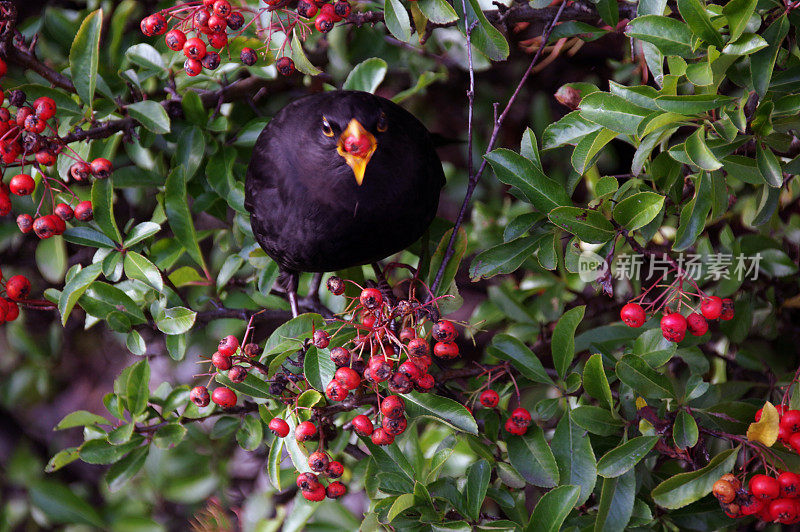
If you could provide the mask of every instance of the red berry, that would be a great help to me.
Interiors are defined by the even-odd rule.
[[[213,48],[220,49],[224,47],[228,44],[228,39],[227,34],[223,31],[221,31],[212,33],[209,37],[209,43]]]
[[[330,461],[326,470],[326,474],[331,478],[337,478],[341,477],[344,471],[344,467],[340,462],[336,461]]]
[[[313,342],[315,346],[322,349],[327,348],[330,343],[330,337],[329,333],[323,330],[316,330],[313,335]]]
[[[308,472],[304,472],[299,474],[296,480],[296,486],[303,491],[307,491],[316,488],[316,486],[320,485],[317,475],[313,473]]]
[[[712,296],[703,300],[700,307],[702,315],[707,319],[711,320],[719,318],[722,311],[722,299],[716,296]]]
[[[337,369],[334,376],[335,381],[336,381],[347,390],[354,390],[361,384],[361,378],[356,371],[348,367],[342,367]]]
[[[210,70],[214,70],[218,68],[221,62],[220,55],[216,52],[211,51],[206,54],[200,62],[203,68]]]
[[[433,389],[435,385],[435,380],[433,376],[426,373],[416,380],[414,384],[416,389],[422,393],[426,393]]]
[[[52,152],[47,149],[44,149],[36,152],[35,157],[37,163],[43,166],[53,166],[56,162],[56,156]]]
[[[341,21],[342,19],[335,11],[334,4],[324,3],[320,8],[320,16],[322,16],[330,19],[333,23]]]
[[[104,179],[108,178],[113,170],[113,167],[110,161],[104,158],[95,158],[90,164],[90,169],[91,173],[95,178],[100,179]]]
[[[311,469],[317,473],[325,471],[330,463],[330,459],[327,453],[318,451],[311,454],[308,459],[308,464]]]
[[[376,309],[381,305],[383,301],[383,297],[380,291],[375,288],[365,288],[361,293],[359,298],[361,305],[368,309]]]
[[[323,484],[319,484],[311,490],[305,490],[301,492],[304,498],[310,501],[314,502],[318,502],[324,500],[326,493],[326,489],[321,485]]]
[[[198,75],[202,72],[202,63],[198,60],[190,59],[186,59],[184,63],[184,70],[189,77],[194,77]]]
[[[6,312],[5,321],[10,322],[16,320],[19,315],[19,308],[17,304],[13,301],[5,300],[6,308]]]
[[[142,33],[146,36],[150,37],[154,35],[151,28],[151,25],[148,24],[149,20],[149,17],[144,17],[140,22],[140,29]]]
[[[317,13],[317,7],[313,3],[303,0],[299,0],[297,4],[296,10],[299,16],[305,18],[309,19],[314,17]]]
[[[32,230],[34,221],[31,215],[27,214],[21,214],[17,217],[16,221],[19,228],[22,233],[28,233]]]
[[[239,342],[236,336],[229,335],[220,340],[218,347],[218,351],[225,356],[233,356],[236,352],[239,347]]]
[[[34,111],[28,107],[21,107],[17,112],[15,117],[15,121],[16,125],[20,127],[24,127],[25,122],[29,116],[33,115]]]
[[[392,374],[387,384],[389,391],[395,394],[406,394],[413,390],[413,381],[405,374],[398,371],[398,372]]]
[[[29,174],[18,174],[13,177],[9,183],[9,189],[11,193],[20,196],[26,196],[31,194],[35,188],[35,181]]]
[[[800,432],[800,410],[787,410],[781,417],[779,423],[780,427],[786,427],[790,433],[795,433]]]
[[[495,390],[487,389],[481,393],[479,398],[480,402],[484,407],[489,408],[494,408],[498,405],[499,401],[499,395]]]
[[[223,354],[218,351],[213,354],[211,359],[212,363],[217,369],[221,371],[225,371],[229,370],[232,366],[232,361],[230,357]]]
[[[329,16],[325,16],[322,12],[316,19],[314,24],[317,30],[322,33],[326,33],[332,30],[335,24],[333,18]]]
[[[780,485],[776,479],[763,474],[756,474],[750,480],[748,486],[751,493],[758,498],[763,499],[774,499],[780,496]]]
[[[686,319],[680,314],[676,312],[665,315],[660,322],[663,336],[668,340],[674,342],[679,342],[684,339],[687,326]]]
[[[328,485],[326,489],[326,493],[327,497],[333,499],[337,499],[341,497],[346,494],[347,489],[343,483],[338,481],[334,481]]]
[[[233,30],[239,30],[243,26],[245,21],[243,15],[237,11],[230,14],[227,18],[227,23],[229,28]]]
[[[55,102],[51,97],[43,96],[36,99],[33,104],[33,108],[37,117],[45,121],[49,120],[57,113],[57,106]]]
[[[389,445],[394,442],[394,436],[385,431],[382,427],[378,427],[373,433],[371,437],[373,444],[381,446]]]
[[[351,12],[351,7],[348,1],[344,0],[339,0],[334,3],[334,11],[336,15],[342,18],[347,18]]]
[[[165,33],[167,28],[167,23],[164,17],[160,13],[156,13],[146,18],[149,31],[151,32],[150,35],[161,35]]]
[[[432,363],[432,357],[425,355],[427,356],[418,357],[409,359],[412,363],[419,367],[422,372],[426,372]]]
[[[195,386],[190,392],[190,400],[194,403],[199,407],[205,407],[209,405],[210,401],[210,395],[207,388],[204,386]]]
[[[207,25],[212,32],[219,33],[225,36],[227,42],[227,35],[224,33],[227,27],[227,22],[225,18],[215,14],[210,17]],[[215,48],[218,47],[211,43]]]
[[[413,381],[417,380],[423,375],[424,371],[415,363],[410,360],[406,360],[398,367],[398,371],[406,376]]]
[[[92,204],[90,200],[86,200],[79,203],[78,204],[75,209],[75,218],[83,222],[87,222],[93,220],[93,213]]]
[[[380,409],[381,413],[385,416],[393,418],[399,418],[404,416],[405,408],[405,404],[403,399],[397,395],[389,395],[381,402]]]
[[[12,206],[11,199],[5,191],[0,191],[0,216],[5,216],[9,214],[12,210]]]
[[[770,520],[776,522],[783,524],[791,524],[797,522],[798,514],[798,510],[796,501],[790,499],[783,498],[772,501],[769,505],[769,510]]]
[[[31,291],[31,285],[29,280],[23,275],[15,275],[8,280],[6,286],[6,296],[12,300],[22,300],[27,298]]]
[[[404,417],[396,418],[384,417],[382,423],[382,427],[384,431],[393,436],[397,436],[401,434],[406,430],[407,426],[407,421]]]
[[[410,327],[405,327],[400,331],[399,338],[402,343],[409,342],[417,337],[415,329]]]
[[[235,406],[237,402],[237,394],[232,390],[225,387],[216,387],[212,393],[212,401],[216,404],[223,408],[231,408]]]
[[[327,385],[325,391],[325,395],[332,401],[338,402],[344,400],[348,396],[349,392],[347,388],[339,383],[335,380],[331,380]]]
[[[268,425],[269,428],[277,437],[282,438],[286,437],[289,434],[290,428],[288,424],[284,419],[276,417],[271,420]]]
[[[732,300],[728,298],[722,299],[722,310],[720,315],[720,319],[724,321],[728,321],[734,318],[734,304]]]
[[[308,421],[304,421],[298,425],[295,429],[295,437],[297,441],[302,442],[310,439],[317,434],[317,428],[312,422]]]
[[[337,347],[330,350],[330,357],[337,367],[349,366],[351,358],[351,353],[345,348],[341,347]]]
[[[355,417],[352,421],[352,426],[356,433],[362,436],[370,436],[373,432],[374,428],[372,422],[366,415],[360,414]]]
[[[295,71],[295,65],[292,59],[286,56],[283,56],[277,60],[276,64],[276,68],[279,73],[284,76],[288,76],[292,75]],[[342,293],[344,292],[344,288],[342,288]],[[340,295],[339,293],[334,295]]]
[[[239,365],[235,365],[228,371],[228,377],[231,381],[235,383],[239,383],[244,382],[247,376],[248,370],[244,367]]]
[[[76,181],[82,181],[88,179],[91,173],[91,169],[90,165],[85,162],[80,161],[75,163],[70,166],[70,174],[72,178]]]
[[[193,17],[193,25],[196,30],[203,32],[208,31],[208,22],[212,14],[211,10],[207,9],[198,9],[195,13]]]
[[[453,342],[437,342],[434,346],[433,352],[436,357],[443,359],[453,359],[459,356],[459,349],[457,345]]]
[[[232,8],[228,0],[216,0],[213,4],[213,8],[214,14],[218,16],[223,18],[227,18],[232,12]]]
[[[185,33],[178,29],[173,29],[166,33],[165,38],[165,42],[167,46],[170,50],[177,51],[181,51],[185,44],[187,39]]]
[[[74,212],[72,208],[68,204],[64,203],[58,203],[55,208],[54,213],[58,216],[63,220],[67,221],[71,220],[74,216]]]
[[[751,493],[745,492],[739,495],[739,503],[741,514],[744,516],[757,514],[764,506],[764,501]]]
[[[705,318],[701,314],[695,313],[691,313],[686,317],[687,327],[688,331],[694,336],[703,336],[708,330],[708,324]]]
[[[620,317],[623,322],[630,327],[639,328],[646,322],[646,315],[644,310],[638,303],[628,303],[621,308]]]
[[[66,229],[66,224],[64,220],[55,214],[52,214],[47,216],[51,223],[55,228],[55,235],[59,235],[63,234]]]
[[[7,71],[7,66],[6,62],[2,59],[0,57],[0,78],[6,75]]]
[[[780,486],[780,496],[784,498],[797,498],[800,494],[800,475],[793,472],[785,471],[778,475],[777,480]]]
[[[248,66],[252,66],[256,64],[258,57],[255,51],[251,48],[246,47],[242,49],[240,55],[240,59],[242,63]]]
[[[409,342],[408,347],[408,352],[409,356],[413,358],[417,357],[421,357],[425,356],[429,354],[429,345],[427,340],[423,338],[414,338]]]
[[[392,365],[382,357],[371,357],[369,364],[369,368],[372,380],[377,383],[385,381],[391,376],[392,370]]]
[[[367,328],[373,328],[377,319],[373,313],[369,312],[366,312],[361,314],[360,320],[362,325]],[[363,329],[359,331],[363,333]],[[376,343],[373,347],[375,347]]]
[[[56,227],[49,215],[40,217],[34,220],[33,225],[33,230],[37,237],[43,240],[51,237],[56,234]]]
[[[527,426],[521,426],[514,422],[513,417],[506,420],[504,427],[506,431],[513,435],[524,435],[527,431]]]
[[[779,425],[778,436],[778,440],[788,445],[789,445],[789,441],[793,433],[789,431],[787,427]]]
[[[199,60],[203,58],[207,52],[206,43],[198,37],[187,39],[183,47],[183,54],[189,59]]]
[[[532,419],[530,414],[528,410],[521,407],[517,407],[511,414],[511,418],[516,424],[524,427],[528,427]]]
[[[432,335],[433,339],[439,342],[452,342],[457,336],[457,331],[454,325],[449,320],[440,320],[432,327]]]

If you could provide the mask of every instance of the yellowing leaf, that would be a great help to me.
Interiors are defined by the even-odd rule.
[[[639,409],[643,408],[647,406],[646,400],[642,397],[641,396],[637,396],[635,402],[637,409]]]
[[[779,429],[779,417],[776,407],[767,401],[762,409],[762,414],[759,421],[750,424],[746,434],[749,441],[757,441],[770,448],[777,441]]]

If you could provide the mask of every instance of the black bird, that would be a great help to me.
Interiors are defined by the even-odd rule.
[[[438,206],[440,190],[445,182],[441,164],[428,131],[412,114],[385,98],[359,91],[333,91],[306,96],[291,103],[278,112],[261,133],[256,142],[247,173],[245,187],[245,207],[251,214],[251,224],[256,241],[280,266],[283,271],[293,315],[298,313],[296,292],[299,272],[327,272],[375,262],[405,248],[420,238],[433,220]]]

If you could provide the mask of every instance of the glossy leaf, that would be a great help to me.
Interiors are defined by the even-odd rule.
[[[70,72],[76,91],[83,102],[92,107],[97,83],[100,49],[100,42],[103,20],[103,9],[97,9],[84,18],[72,42],[69,54]]]
[[[409,42],[411,35],[411,25],[409,15],[405,8],[399,0],[385,0],[384,5],[384,20],[386,27],[393,36],[399,40],[405,42]]]
[[[177,239],[183,246],[189,255],[203,270],[207,271],[205,260],[199,247],[197,236],[191,214],[187,202],[186,184],[179,170],[174,170],[168,175],[165,186],[164,204],[167,220]]]
[[[151,132],[158,134],[164,134],[169,132],[171,128],[170,119],[164,107],[152,100],[145,100],[128,105],[127,108],[129,115]]]
[[[693,471],[675,475],[660,483],[651,493],[654,502],[665,509],[675,509],[684,507],[704,497],[710,493],[713,485],[722,475],[730,472],[734,466],[740,447],[724,451],[717,455],[703,468]]]
[[[771,187],[776,188],[780,188],[783,183],[783,174],[780,163],[778,159],[769,147],[765,148],[760,143],[756,143],[756,158],[758,170],[766,183]]]
[[[566,311],[556,324],[551,341],[551,350],[555,368],[562,379],[564,378],[575,355],[574,340],[575,332],[585,313],[585,306],[579,306]]]
[[[516,471],[528,482],[539,487],[550,488],[559,484],[559,469],[552,451],[545,438],[542,429],[536,424],[529,426],[525,435],[519,436],[509,436],[506,441],[509,461]]]
[[[506,360],[512,361],[516,369],[524,376],[532,381],[547,384],[552,384],[552,380],[548,375],[536,354],[522,342],[518,339],[512,336],[500,333],[494,336],[491,347],[493,355]]]
[[[675,394],[673,386],[670,380],[665,376],[655,370],[640,358],[634,355],[626,355],[617,363],[616,372],[620,380],[629,386],[640,395],[647,398],[666,399],[673,398]]]
[[[387,71],[387,63],[382,59],[376,57],[372,57],[363,61],[355,66],[350,72],[342,87],[343,90],[354,90],[374,93],[384,78]],[[390,0],[386,1],[391,4]],[[409,35],[405,40],[408,40]]]
[[[584,367],[583,378],[583,384],[585,392],[597,400],[604,406],[609,409],[613,409],[613,399],[609,383],[603,367],[602,355],[595,353],[587,361]]]
[[[464,406],[451,399],[437,395],[413,391],[403,396],[405,399],[407,416],[411,419],[418,417],[428,417],[445,424],[455,429],[472,434],[478,434],[478,427],[472,415]]]
[[[594,530],[596,532],[612,532],[626,529],[633,512],[636,490],[636,476],[633,469],[622,475],[612,478],[605,478],[603,481]]]
[[[588,243],[604,243],[612,239],[615,235],[615,231],[613,225],[598,211],[576,207],[558,207],[550,212],[548,216],[551,222]]]
[[[58,309],[61,316],[62,325],[65,325],[71,311],[81,296],[89,286],[100,274],[102,270],[102,263],[94,263],[82,269],[67,282],[58,299]]]
[[[686,24],[676,19],[658,15],[645,15],[634,18],[628,25],[626,35],[651,43],[664,55],[675,55],[690,56],[692,52],[692,32]]]
[[[501,148],[488,153],[484,157],[490,164],[499,180],[520,190],[527,200],[538,210],[544,214],[559,206],[571,205],[571,201],[563,186],[545,175],[534,163],[525,157],[510,150]]]
[[[701,172],[695,183],[695,195],[681,210],[680,221],[673,246],[673,250],[678,251],[683,251],[692,245],[705,227],[706,219],[712,207],[711,180],[707,174]]]
[[[118,228],[114,217],[113,200],[113,177],[102,179],[95,180],[92,186],[91,197],[95,222],[106,236],[114,242],[121,242],[122,238]]]
[[[581,487],[573,485],[564,485],[553,489],[546,493],[537,503],[531,516],[525,532],[558,532],[569,514],[579,501],[581,493]]]
[[[720,33],[713,25],[702,0],[677,0],[678,9],[682,17],[694,34],[698,36],[708,43],[722,49],[723,41]]]
[[[642,459],[650,452],[660,438],[659,436],[641,436],[632,439],[609,451],[597,462],[598,475],[608,478],[612,478],[617,477],[629,471]]]
[[[629,231],[639,229],[652,221],[661,212],[664,202],[664,196],[653,192],[640,192],[627,197],[616,204],[613,210],[613,218],[623,227]]]
[[[560,483],[572,485],[580,487],[580,495],[577,502],[581,504],[587,500],[594,488],[597,478],[597,472],[596,461],[590,440],[585,434],[584,430],[575,423],[569,411],[567,411],[558,423],[551,443],[551,447],[559,469]]]
[[[580,116],[610,130],[625,134],[635,135],[639,124],[650,112],[646,109],[638,106],[615,94],[599,92],[589,93],[580,103]],[[631,24],[640,19],[636,18]]]
[[[465,505],[469,513],[469,517],[474,521],[478,520],[480,511],[488,488],[491,474],[491,468],[487,460],[481,459],[468,467],[466,473],[467,481],[464,490]]]
[[[699,437],[699,432],[697,424],[692,415],[687,412],[682,410],[676,416],[673,425],[673,439],[676,447],[683,449],[691,448],[696,445]]]

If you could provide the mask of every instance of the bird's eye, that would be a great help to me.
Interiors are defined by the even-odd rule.
[[[387,119],[385,113],[381,113],[377,121],[376,127],[379,132],[384,132],[388,129],[388,124]]]
[[[325,136],[329,137],[333,137],[334,134],[331,126],[327,119],[323,116],[322,121],[322,131]]]

